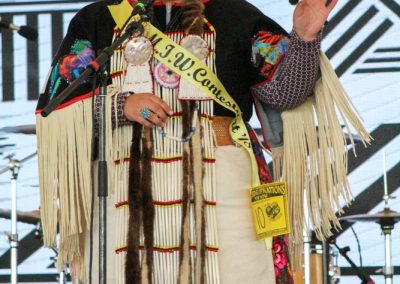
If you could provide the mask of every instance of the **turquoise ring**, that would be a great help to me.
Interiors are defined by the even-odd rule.
[[[149,108],[145,107],[143,108],[141,108],[139,113],[141,117],[147,120],[150,118],[151,114],[151,110]]]

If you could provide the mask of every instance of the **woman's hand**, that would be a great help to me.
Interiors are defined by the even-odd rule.
[[[330,13],[335,6],[339,0],[332,0],[328,6],[326,6],[327,0],[301,0],[297,6],[294,12],[293,21],[295,31],[300,38],[306,41],[310,41],[316,38],[318,34],[324,25]]]
[[[165,126],[169,116],[173,114],[173,110],[160,98],[150,93],[137,93],[139,94],[134,94],[127,97],[124,103],[124,115],[128,120],[137,122],[147,127],[152,128],[156,126],[164,127]],[[147,111],[148,108],[150,114],[147,118],[143,117],[143,112],[146,113]]]

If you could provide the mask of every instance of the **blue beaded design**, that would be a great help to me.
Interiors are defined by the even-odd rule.
[[[197,121],[199,106],[200,105],[196,102],[194,111],[192,125],[190,133],[186,136],[182,138],[175,137],[169,136],[167,132],[165,132],[163,128],[159,126],[156,127],[161,137],[166,138],[167,138],[178,141],[184,143],[185,143],[189,142],[197,130],[195,126]]]
[[[151,112],[149,108],[145,107],[143,108],[141,108],[139,112],[140,116],[147,120],[148,119],[150,118],[151,114]]]

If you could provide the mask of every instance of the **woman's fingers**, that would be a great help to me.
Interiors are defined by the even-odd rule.
[[[152,96],[153,101],[155,101],[162,109],[166,114],[171,115],[173,114],[173,110],[171,109],[167,103],[166,103],[160,98],[156,96]],[[161,112],[161,110],[158,110],[158,112]]]
[[[151,111],[150,116],[146,119],[149,121],[158,126],[164,127],[168,119],[169,106],[160,99],[156,100],[154,100],[150,101],[148,106],[147,108]]]
[[[151,110],[154,112],[154,116],[158,116],[156,117],[159,118],[161,122],[165,123],[168,119],[168,115],[163,108],[158,105],[154,110]]]
[[[146,93],[142,93],[140,94],[135,94],[130,96],[125,100],[124,107],[124,113],[126,118],[132,121],[135,121],[145,126],[150,127],[159,126],[164,127],[168,119],[168,116],[173,113],[172,109],[161,99],[157,97],[152,94]]]
[[[140,116],[139,116],[136,121],[137,122],[141,124],[146,127],[153,128],[155,127],[155,125],[147,120],[143,118]]]
[[[331,10],[335,7],[338,2],[338,0],[331,0],[329,4],[328,5],[329,9]]]
[[[160,115],[154,111],[149,108],[151,112],[150,116],[147,118],[147,122],[148,121],[154,124],[154,125],[164,127],[166,123],[167,117],[167,116],[162,110],[164,119],[162,119]]]
[[[319,7],[323,6],[329,9],[330,10],[332,10],[335,6],[337,4],[338,0],[302,0],[300,3],[304,5],[305,4],[307,4],[315,7]]]

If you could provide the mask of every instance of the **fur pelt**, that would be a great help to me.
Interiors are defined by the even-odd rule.
[[[191,277],[190,269],[191,265],[190,260],[190,251],[189,228],[189,215],[190,189],[192,186],[193,177],[191,169],[192,169],[192,164],[189,145],[186,143],[183,147],[183,155],[182,159],[183,167],[182,196],[182,222],[181,229],[180,252],[180,261],[179,268],[178,283],[190,283],[190,275]],[[189,134],[191,130],[191,123],[192,117],[191,106],[192,102],[183,100],[181,102],[182,109],[183,137]]]
[[[147,273],[147,283],[152,284],[153,258],[154,227],[155,210],[152,193],[152,175],[151,164],[153,149],[152,129],[148,128],[144,128],[144,133],[142,141],[142,170],[141,174],[142,184],[142,220],[144,236],[144,241],[146,257]]]
[[[204,4],[199,0],[183,0],[183,4],[182,11],[183,14],[182,23],[184,30],[187,34],[192,34],[201,35],[203,34],[204,20]]]
[[[129,179],[129,193],[128,197],[129,209],[129,227],[127,239],[127,245],[126,266],[125,273],[126,283],[141,283],[141,270],[139,252],[139,245],[140,231],[142,216],[142,209],[141,172],[142,172],[141,165],[141,145],[142,125],[138,124],[134,125],[130,156]]]

